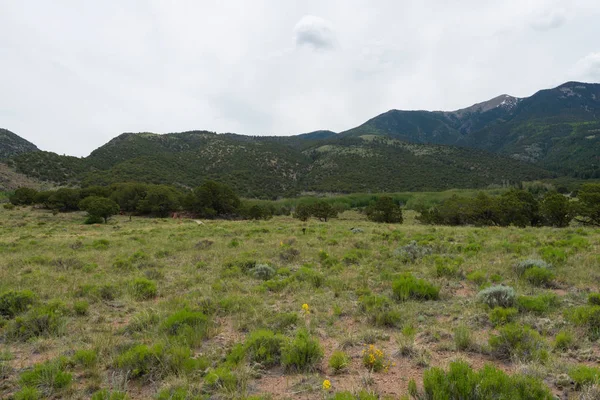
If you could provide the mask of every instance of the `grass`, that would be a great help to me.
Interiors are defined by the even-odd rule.
[[[203,221],[133,218],[117,216],[107,225],[84,225],[82,213],[52,215],[45,211],[20,208],[0,211],[0,398],[161,398],[357,398],[393,393],[409,396],[409,377],[416,377],[416,391],[421,394],[425,365],[448,371],[449,360],[460,358],[472,367],[474,376],[496,376],[505,383],[509,379],[494,371],[480,372],[482,364],[491,363],[517,382],[528,382],[521,367],[535,368],[535,377],[554,391],[559,387],[558,377],[571,374],[579,384],[560,389],[576,399],[595,382],[596,372],[582,368],[590,354],[599,353],[600,231],[591,227],[547,228],[496,228],[423,226],[415,222],[415,212],[406,211],[403,225],[378,224],[367,221],[364,215],[349,210],[327,224],[313,220],[304,223],[285,216],[266,221]],[[551,265],[551,276],[534,265],[516,273],[514,267],[525,260],[543,260]],[[325,391],[322,381],[329,380],[331,387]]]

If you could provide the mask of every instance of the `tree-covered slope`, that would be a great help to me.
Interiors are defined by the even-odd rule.
[[[39,151],[39,149],[32,143],[24,139],[12,132],[8,130],[0,128],[0,159],[7,159],[14,156],[25,153]]]

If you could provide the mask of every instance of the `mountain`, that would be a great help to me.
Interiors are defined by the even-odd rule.
[[[0,160],[5,159],[21,154],[31,152],[40,151],[35,145],[24,139],[20,137],[14,133],[8,130],[0,128]]]
[[[600,84],[568,82],[553,89],[542,90],[527,98],[520,98],[504,95],[470,107],[450,112],[436,111],[413,111],[391,110],[372,119],[357,127],[341,133],[341,137],[359,137],[365,135],[378,135],[414,143],[441,144],[481,149],[508,156],[514,159],[535,163],[544,168],[563,174],[584,178],[600,178]]]
[[[46,152],[24,154],[11,159],[11,164],[17,171],[41,180],[57,182],[64,184],[101,185],[129,181],[136,181],[194,187],[209,179],[216,180],[228,184],[244,197],[267,198],[296,195],[304,191],[339,192],[430,190],[477,187],[553,177],[551,173],[533,165],[509,159],[480,150],[436,145],[412,144],[389,138],[376,136],[342,137],[334,133],[322,132],[286,137],[256,137],[232,134],[217,134],[206,130],[158,135],[151,133],[124,133],[94,151],[86,158],[62,156]]]

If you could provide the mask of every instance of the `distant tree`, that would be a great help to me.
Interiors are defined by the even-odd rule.
[[[45,208],[50,208],[50,204],[49,200],[51,196],[54,192],[52,191],[41,191],[36,194],[36,195],[34,199],[34,204],[39,204],[43,206]]]
[[[541,201],[540,206],[540,215],[544,224],[557,227],[564,227],[568,226],[573,216],[573,208],[568,198],[561,194],[556,192],[548,192]]]
[[[294,215],[293,213],[294,218],[298,219],[302,221],[306,221],[311,217],[312,213],[312,209],[310,205],[303,203],[299,203],[295,208]]]
[[[400,206],[394,202],[393,198],[387,196],[380,197],[368,206],[365,211],[368,219],[375,222],[396,223],[402,223],[403,219],[402,210]]]
[[[577,211],[579,215],[578,222],[590,225],[600,226],[600,184],[590,184],[583,184],[577,194],[578,200]]]
[[[312,216],[316,217],[321,221],[327,222],[331,218],[337,218],[338,213],[328,202],[320,200],[311,205],[311,212]]]
[[[175,188],[164,185],[150,185],[147,189],[145,197],[137,202],[137,211],[143,214],[151,214],[160,217],[167,217],[170,213],[179,209],[181,195]]]
[[[82,189],[81,188],[80,194],[80,198],[84,199],[91,196],[106,197],[106,198],[110,197],[112,191],[110,187],[106,186],[89,186]]]
[[[519,227],[532,226],[538,225],[540,221],[539,210],[539,204],[532,194],[527,191],[519,189],[511,189],[501,195],[498,201],[500,218],[500,225],[505,226],[514,225]]]
[[[117,184],[111,185],[112,192],[110,198],[118,204],[121,210],[128,213],[132,213],[137,211],[139,202],[147,196],[148,185],[140,183],[121,183]]]
[[[96,196],[88,196],[79,203],[79,208],[87,212],[88,214],[88,221],[90,222],[100,219],[104,220],[104,223],[107,223],[108,218],[115,215],[119,212],[119,207],[117,203],[112,200],[108,198]]]
[[[15,205],[30,205],[35,203],[35,198],[38,193],[35,189],[24,187],[16,189],[14,193],[8,198],[10,202]]]
[[[217,216],[223,216],[238,213],[241,203],[239,198],[231,188],[224,184],[212,181],[208,181],[194,190],[193,194],[188,200],[188,207],[194,212],[205,218],[213,218]]]
[[[76,189],[62,188],[57,190],[50,195],[48,199],[49,207],[52,209],[57,210],[62,212],[75,211],[79,210],[78,206],[81,199],[80,196],[80,191]]]

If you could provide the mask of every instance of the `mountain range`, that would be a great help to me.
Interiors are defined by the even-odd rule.
[[[339,133],[323,130],[292,136],[250,136],[199,131],[165,134],[143,133],[123,133],[83,158],[64,156],[38,150],[34,145],[6,130],[0,130],[0,156],[14,171],[40,180],[63,184],[86,185],[107,184],[132,180],[192,187],[207,179],[214,179],[232,185],[242,196],[267,198],[295,195],[302,192],[372,192],[484,187],[493,184],[566,176],[582,178],[600,178],[600,84],[569,82],[552,89],[542,90],[527,98],[520,98],[504,95],[455,111],[414,111],[392,110],[374,117],[358,127]]]

